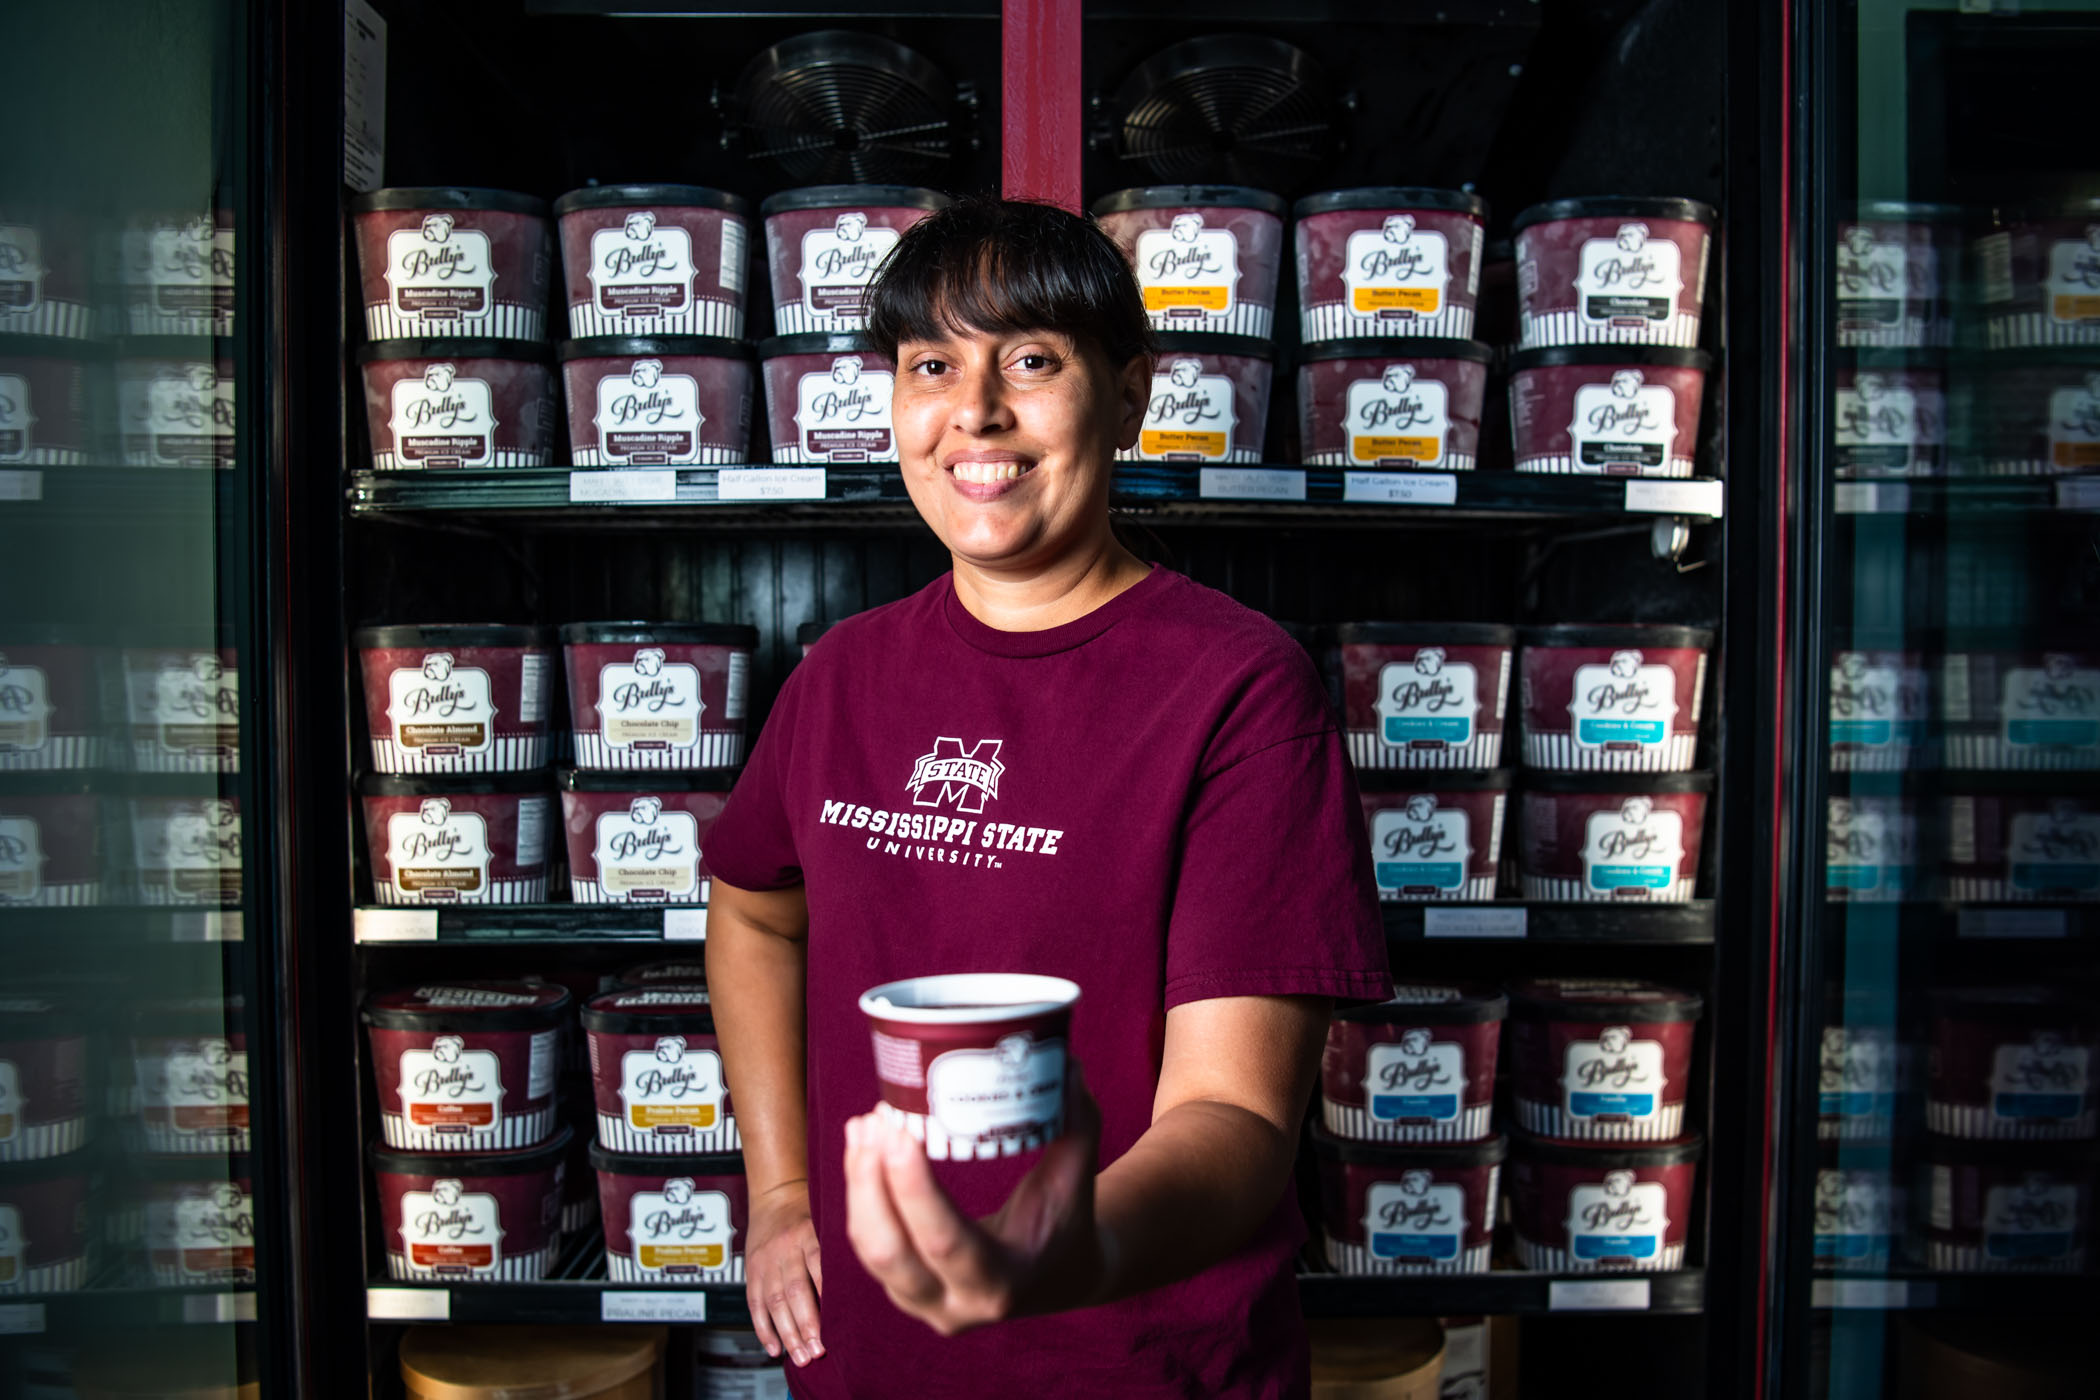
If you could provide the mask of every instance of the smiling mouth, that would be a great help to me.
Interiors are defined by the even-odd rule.
[[[990,485],[1017,480],[1032,470],[1035,463],[1009,459],[1005,460],[960,460],[949,465],[948,470],[956,481],[973,485]]]

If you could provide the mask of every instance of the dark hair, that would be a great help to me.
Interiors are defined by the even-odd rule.
[[[995,334],[1052,330],[1101,349],[1117,368],[1156,349],[1140,290],[1120,249],[1092,220],[1051,204],[981,195],[964,198],[910,227],[885,260],[866,299],[868,333],[882,353],[893,358],[901,341],[935,339],[961,330]]]

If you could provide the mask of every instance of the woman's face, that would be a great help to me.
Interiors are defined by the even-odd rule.
[[[1041,571],[1095,544],[1108,533],[1107,501],[1114,454],[1136,441],[1149,390],[1150,368],[1143,355],[1118,369],[1096,348],[1083,349],[1062,334],[955,331],[939,339],[900,343],[893,417],[906,485],[922,518],[958,559],[1003,574]]]

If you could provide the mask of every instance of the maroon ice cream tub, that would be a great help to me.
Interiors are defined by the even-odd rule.
[[[564,769],[559,772],[571,900],[579,904],[619,903],[697,905],[704,909],[711,890],[704,849],[714,822],[726,805],[735,774],[725,770],[691,773],[642,774]]]
[[[1935,693],[1941,722],[1945,767],[1954,768],[2081,770],[2100,768],[2100,649],[2090,637],[2024,642],[2009,633],[1979,632],[1950,634]]]
[[[1616,775],[1533,773],[1524,774],[1518,861],[1525,899],[1544,901],[1604,901],[1683,902],[1694,898],[1699,874],[1705,810],[1713,781],[1710,773]]]
[[[770,1358],[754,1331],[721,1327],[693,1327],[694,1400],[786,1400],[785,1359]]]
[[[659,959],[627,967],[614,974],[612,986],[623,988],[642,988],[670,984],[704,987],[706,983],[705,955],[703,951],[688,957]]]
[[[90,241],[80,221],[54,210],[12,208],[0,211],[0,332],[91,340],[97,331],[90,268]]]
[[[137,336],[231,337],[235,334],[236,232],[234,212],[222,208],[209,213],[139,217],[128,222],[120,241],[120,275],[129,331]]]
[[[1909,1185],[1894,1174],[1885,1144],[1823,1143],[1812,1196],[1812,1243],[1814,1267],[1821,1271],[1881,1273],[1899,1259],[1908,1213]]]
[[[1839,478],[1898,478],[1931,477],[1946,474],[1949,433],[1948,376],[1944,365],[1922,353],[1866,350],[1844,356],[1834,369],[1832,417],[1832,459]]]
[[[648,986],[613,989],[589,1000],[580,1015],[587,1038],[597,1117],[597,1141],[616,1151],[653,1154],[736,1151],[741,1143],[725,1081],[707,991],[702,984],[655,983]]]
[[[1396,345],[1390,338],[1335,341],[1308,346],[1300,354],[1298,393],[1301,456],[1304,464],[1373,469],[1467,471],[1477,466],[1491,349],[1479,342],[1425,338]]]
[[[80,1017],[35,994],[0,995],[0,1162],[36,1160],[72,1152],[85,1144],[88,1138],[87,1075],[88,1043]]]
[[[103,902],[102,804],[97,795],[94,774],[75,772],[19,772],[0,774],[0,909],[92,905]]]
[[[1998,228],[1978,239],[1974,246],[1977,303],[1983,316],[1986,342],[1991,349],[2053,345],[2100,345],[2100,199],[2086,199],[2061,208],[2013,212],[2003,217]]]
[[[1930,695],[1925,656],[1901,634],[1862,631],[1853,634],[1832,654],[1827,705],[1831,766],[1835,772],[1904,771],[1920,761],[1929,737]]]
[[[571,1131],[564,1127],[539,1147],[514,1152],[475,1154],[408,1154],[373,1144],[370,1154],[390,1278],[452,1283],[540,1281],[547,1275],[559,1251],[563,1185]]]
[[[1995,475],[2029,476],[2100,470],[2100,349],[2065,348],[2000,351],[1985,362],[1978,426],[1980,471]]]
[[[1508,1000],[1492,987],[1456,984],[1399,985],[1388,1002],[1338,1009],[1329,1027],[1321,1067],[1322,1122],[1334,1136],[1362,1142],[1470,1142],[1488,1138],[1500,1034]]]
[[[8,337],[0,341],[0,467],[67,465],[85,463],[91,454],[86,372],[73,342]]]
[[[1295,243],[1302,340],[1305,344],[1370,336],[1418,336],[1465,340],[1472,336],[1487,213],[1486,201],[1469,193],[1421,188],[1359,188],[1316,194],[1296,201]]]
[[[1842,347],[1943,347],[1951,343],[1953,326],[1949,305],[1951,289],[1960,272],[1962,211],[1957,206],[1870,200],[1854,206],[1837,224],[1833,266],[1837,344]]]
[[[1868,788],[1871,779],[1853,778],[1844,792],[1834,792],[1826,798],[1825,861],[1826,899],[1835,902],[1890,902],[1914,898],[1920,887],[1917,807],[1913,798],[1893,785],[1900,780],[1884,779]]]
[[[1952,1137],[2004,1139],[2093,1139],[2100,1124],[2095,1070],[2100,1068],[2100,1006],[2054,987],[1984,987],[1938,989],[1929,995],[1929,1062],[1926,1110],[1929,1130]]]
[[[1539,1272],[1668,1271],[1684,1267],[1697,1168],[1704,1144],[1698,1133],[1642,1146],[1604,1146],[1514,1132],[1506,1191],[1517,1259],[1523,1268]]]
[[[1532,206],[1514,219],[1522,346],[1532,348],[1604,343],[1694,347],[1699,343],[1703,292],[1716,211],[1708,205],[1685,199],[1606,197],[1568,199]]]
[[[815,334],[773,337],[759,344],[772,461],[784,464],[894,462],[899,458],[890,415],[896,363],[878,353],[872,341],[861,334]]]
[[[2026,1271],[2082,1273],[2093,1241],[2095,1188],[2100,1179],[2100,1153],[2092,1144],[1984,1142],[1931,1135],[1925,1141],[1925,1265],[1929,1270],[1965,1273]]]
[[[105,759],[103,651],[83,643],[70,629],[11,626],[0,631],[0,771],[96,768]]]
[[[356,197],[350,204],[361,279],[367,338],[374,341],[452,337],[538,342],[546,340],[545,317],[552,263],[551,231],[546,203],[538,198],[505,191],[453,187],[380,189]]]
[[[550,632],[528,625],[462,625],[361,627],[352,639],[360,653],[373,767],[378,772],[405,773],[513,772],[543,767],[549,760],[549,692],[556,664]]]
[[[1711,359],[1698,349],[1573,346],[1520,350],[1512,357],[1509,395],[1516,471],[1541,473],[1682,478],[1695,474],[1702,400]]]
[[[1830,1017],[1821,1033],[1818,1056],[1818,1136],[1824,1140],[1881,1141],[1890,1135],[1905,1053],[1899,1046],[1891,998],[1861,989],[1849,994],[1833,988],[1826,994]]]
[[[1358,771],[1359,786],[1380,898],[1391,901],[1453,900],[1482,901],[1495,899],[1501,850],[1501,834],[1512,775],[1507,769],[1478,772],[1428,770],[1419,772]]]
[[[240,665],[236,651],[207,632],[157,645],[125,647],[121,663],[132,768],[145,773],[231,773],[240,770]]]
[[[865,328],[864,299],[879,266],[907,229],[953,201],[936,191],[908,186],[847,184],[792,189],[767,197],[759,207],[765,230],[775,333],[808,334]]]
[[[607,336],[564,342],[559,348],[568,417],[571,461],[580,468],[744,463],[750,460],[750,421],[754,384],[751,349],[741,341],[695,336]]]
[[[1159,333],[1150,396],[1135,446],[1118,452],[1117,460],[1213,463],[1262,461],[1272,378],[1271,350],[1267,343],[1249,338],[1177,331]]]
[[[236,375],[230,347],[209,353],[195,341],[172,338],[164,341],[141,339],[127,342],[115,366],[117,424],[122,460],[127,466],[230,470],[236,463]]]
[[[1526,1131],[1555,1138],[1651,1143],[1676,1138],[1683,1131],[1685,1098],[1691,1081],[1694,1029],[1704,1007],[1700,995],[1657,984],[1620,978],[1553,977],[1524,981],[1511,988],[1509,1047],[1511,1077],[1519,1121]]]
[[[1941,871],[1944,896],[1959,902],[2040,901],[2056,902],[2100,900],[2100,795],[2051,790],[2054,784],[2011,774],[1954,780],[1955,790],[1940,800]]]
[[[1500,762],[1516,628],[1497,624],[1365,622],[1338,626],[1328,668],[1336,689],[1351,758],[1359,770],[1431,768],[1490,769]]]
[[[1064,1126],[1065,1075],[1072,1010],[1081,988],[1066,979],[1027,974],[979,973],[912,978],[873,987],[860,998],[860,1008],[869,1021],[882,1100],[878,1109],[923,1143],[930,1160],[968,1160],[1011,1156],[1040,1147],[1060,1136]]]
[[[1339,1274],[1482,1273],[1489,1271],[1500,1167],[1508,1152],[1508,1140],[1499,1133],[1476,1143],[1429,1144],[1356,1142],[1340,1139],[1316,1127],[1311,1131],[1319,1165],[1324,1244],[1329,1265]]]
[[[95,1261],[94,1221],[91,1214],[100,1175],[92,1154],[85,1150],[36,1161],[0,1164],[0,1295],[75,1291],[85,1287]]]
[[[743,335],[750,213],[748,202],[735,195],[697,185],[644,184],[586,187],[561,196],[553,206],[559,224],[570,336],[692,335],[737,338]]]
[[[546,898],[551,779],[544,771],[456,777],[366,774],[359,781],[373,890],[377,902],[388,905],[513,904],[543,902]]]
[[[187,1156],[145,1156],[132,1159],[134,1208],[143,1218],[143,1248],[152,1282],[161,1287],[208,1286],[253,1288],[256,1283],[255,1210],[250,1163],[245,1155],[201,1155]]]
[[[1576,624],[1524,628],[1520,670],[1524,716],[1524,762],[1529,768],[1631,772],[1677,772],[1691,769],[1696,759],[1707,657],[1714,635],[1709,629],[1674,625],[1606,625]]]
[[[569,991],[554,982],[463,981],[431,984],[374,994],[363,1010],[385,1146],[408,1151],[470,1153],[505,1151],[537,1146],[557,1128],[557,1080],[562,1034],[573,1010]]]
[[[239,997],[197,997],[154,1003],[141,1008],[133,1022],[131,1046],[145,1150],[157,1153],[247,1153],[250,1143],[249,1071],[244,1030],[244,1005]]]
[[[240,905],[244,884],[241,811],[238,799],[229,792],[198,791],[195,779],[165,778],[154,780],[142,776],[128,781],[133,791],[129,799],[130,862],[136,898],[143,904],[201,906],[228,908]]]
[[[1154,330],[1222,333],[1267,339],[1272,334],[1283,247],[1285,200],[1268,192],[1237,186],[1170,185],[1126,189],[1104,196],[1092,205],[1093,218],[1125,254],[1137,279]]]
[[[750,659],[758,644],[757,629],[748,625],[629,621],[568,623],[559,630],[566,663],[572,735],[577,767],[589,769],[682,769],[732,767],[744,759]]]
[[[616,1283],[667,1284],[741,1283],[744,1279],[744,1260],[749,1204],[743,1158],[734,1152],[664,1155],[621,1152],[594,1142],[588,1156],[597,1177],[608,1279]]]
[[[553,376],[543,346],[532,342],[449,337],[431,339],[379,340],[360,347],[356,355],[362,373],[374,470],[543,467],[552,462],[556,415]]]

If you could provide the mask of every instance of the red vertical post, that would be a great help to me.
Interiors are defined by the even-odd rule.
[[[1083,102],[1081,76],[1082,0],[1002,0],[1002,189],[1008,197],[1046,200],[1076,211],[1082,209]]]

